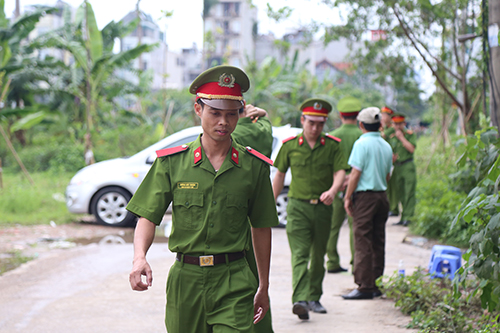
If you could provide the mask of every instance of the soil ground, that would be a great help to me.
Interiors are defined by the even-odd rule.
[[[165,237],[158,234],[148,256],[154,272],[155,282],[150,291],[142,293],[132,292],[128,284],[128,273],[131,267],[133,230],[129,228],[109,228],[90,222],[80,222],[58,226],[45,225],[41,226],[0,228],[0,256],[6,256],[14,250],[36,259],[0,276],[0,289],[2,293],[0,308],[6,309],[5,318],[0,314],[0,331],[26,332],[33,328],[38,332],[70,331],[75,332],[165,332],[163,325],[165,282],[169,267],[174,262],[174,255],[168,251]],[[404,328],[411,319],[401,314],[392,301],[383,297],[373,300],[345,301],[340,296],[356,287],[351,273],[326,274],[324,282],[324,293],[321,301],[327,310],[327,314],[311,314],[310,321],[300,321],[291,311],[291,276],[290,253],[284,229],[273,229],[273,244],[270,295],[275,332],[386,332],[390,333],[417,332]],[[387,225],[386,266],[385,275],[392,275],[398,268],[399,261],[404,260],[408,275],[418,266],[426,267],[430,256],[430,249],[423,239],[409,237],[407,228],[392,225],[398,218],[390,218]],[[350,255],[348,237],[348,228],[345,224],[341,231],[339,246],[342,266],[349,268]]]

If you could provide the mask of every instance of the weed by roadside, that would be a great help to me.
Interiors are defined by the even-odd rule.
[[[29,256],[25,256],[19,251],[15,251],[7,254],[3,254],[0,258],[0,275],[1,275],[8,271],[12,270],[29,261],[35,258]]]
[[[478,295],[471,295],[472,285],[477,281],[469,280],[470,288],[463,292],[461,297],[455,298],[453,294],[453,288],[450,279],[430,279],[429,275],[420,268],[411,275],[403,277],[396,274],[383,283],[383,289],[388,299],[394,299],[396,307],[400,308],[401,312],[411,316],[412,320],[407,328],[415,328],[425,333],[466,333],[499,332],[500,326],[498,322],[499,314],[485,312],[481,306],[481,301]]]
[[[66,223],[74,220],[74,215],[69,213],[66,207],[64,193],[67,185],[72,177],[73,173],[65,173],[45,172],[31,174],[36,186],[31,186],[22,173],[3,173],[3,189],[0,189],[0,226],[5,226],[17,224],[23,225],[48,224],[53,221],[59,224]]]

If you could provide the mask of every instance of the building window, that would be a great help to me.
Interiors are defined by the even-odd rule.
[[[148,69],[148,63],[145,61],[143,61],[143,65],[142,68],[143,66],[142,70],[144,70],[144,71]]]
[[[240,33],[241,29],[241,24],[239,20],[235,20],[234,22],[233,20],[231,27],[232,25],[232,32],[238,34]]]
[[[223,16],[225,17],[229,17],[230,15],[230,10],[231,4],[229,3],[223,3]]]
[[[228,34],[230,32],[229,25],[229,21],[224,21],[223,24],[223,29],[225,34]]]
[[[235,16],[240,16],[240,3],[234,3],[234,12]]]

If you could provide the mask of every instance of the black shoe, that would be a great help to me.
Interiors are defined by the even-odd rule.
[[[403,226],[408,226],[411,222],[412,221],[406,220],[401,221],[403,222]]]
[[[326,309],[323,307],[319,301],[310,301],[308,302],[310,310],[316,313],[327,313]]]
[[[382,292],[380,290],[376,290],[378,291],[373,292],[373,297],[376,298],[374,297],[378,297],[382,296]]]
[[[286,228],[286,224],[284,224],[280,222],[279,224],[274,227],[276,228]]]
[[[350,293],[346,295],[342,295],[343,298],[347,300],[354,300],[369,299],[373,299],[373,292],[362,292],[357,289],[355,289],[350,292]]]
[[[306,320],[310,319],[309,318],[308,311],[309,313],[309,307],[307,302],[305,301],[294,302],[292,312],[297,315],[298,315],[299,319]]]
[[[348,270],[339,266],[338,268],[326,271],[329,273],[336,273],[347,272]]]
[[[390,217],[399,216],[399,214],[395,212],[391,211],[389,211],[388,216]]]
[[[400,220],[399,222],[395,223],[393,223],[393,225],[397,225],[404,226],[405,225],[404,222],[406,221]]]

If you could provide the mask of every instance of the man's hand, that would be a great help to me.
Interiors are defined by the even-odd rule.
[[[334,195],[332,191],[328,190],[328,191],[323,192],[320,197],[320,200],[323,204],[327,205],[331,205],[332,204],[334,199]]]
[[[152,286],[152,280],[153,280],[151,267],[150,266],[145,258],[134,260],[133,267],[129,277],[130,284],[133,290],[138,291],[143,291],[148,290],[149,287]],[[146,276],[146,284],[142,280],[142,276]]]
[[[392,159],[393,165],[395,163],[398,157],[398,154],[393,154]]]
[[[267,112],[263,109],[256,107],[250,104],[247,104],[245,107],[245,111],[246,117],[248,117],[254,120],[258,119],[259,117],[263,117],[267,116]]]
[[[269,309],[269,300],[268,293],[267,289],[261,289],[260,286],[255,295],[254,300],[254,319],[253,323],[255,324],[262,320],[268,311]]]
[[[395,135],[400,141],[405,138],[404,135],[403,131],[402,131],[398,129],[396,129],[395,134]]]
[[[348,214],[348,215],[352,217],[352,203],[351,198],[347,197],[345,198],[344,199],[344,206],[345,210]]]
[[[341,187],[340,191],[343,192],[344,192],[347,187],[347,186],[349,182],[350,175],[349,174],[345,176],[344,181],[344,182]]]

